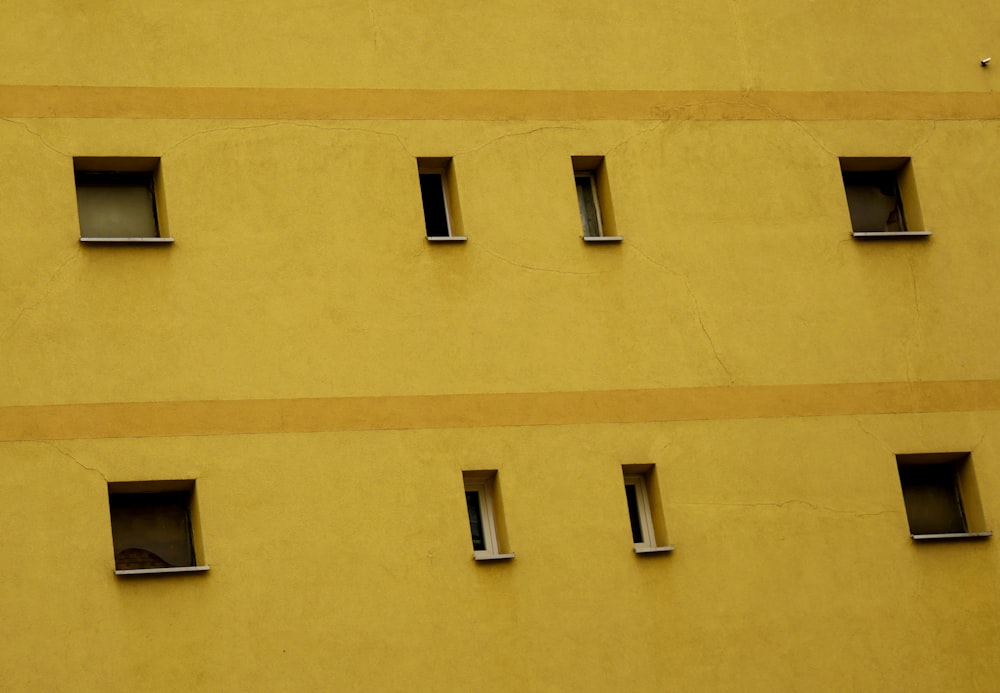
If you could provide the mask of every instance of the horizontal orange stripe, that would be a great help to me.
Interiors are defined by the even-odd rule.
[[[836,384],[658,389],[582,392],[522,393],[286,399],[71,404],[0,407],[0,441],[344,431],[660,422],[677,421],[1000,410],[1000,381],[952,381],[946,382]]]
[[[0,87],[0,117],[257,119],[272,120],[380,119],[449,120],[820,120],[994,119],[1000,116],[1000,92],[774,92],[664,91],[414,90],[284,88],[104,87],[10,85]]]

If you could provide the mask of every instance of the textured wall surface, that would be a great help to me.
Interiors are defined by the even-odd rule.
[[[0,7],[0,577],[0,690],[18,691],[1000,691],[1000,559],[995,540],[930,545],[910,540],[895,454],[969,451],[988,530],[1000,513],[1000,386],[996,229],[1000,227],[998,67],[979,66],[994,49],[1000,6],[969,2],[808,3],[789,1],[467,3],[261,1],[149,3],[15,0]],[[208,574],[130,579],[115,576],[106,482],[194,479],[199,556]],[[159,157],[158,215],[169,245],[80,244],[73,157]],[[909,157],[918,197],[903,201],[931,238],[872,242],[853,240],[839,157]],[[496,469],[512,562],[473,562],[461,471]],[[636,557],[630,539],[621,465],[654,464],[671,555]],[[425,239],[416,158],[449,157],[466,244],[431,244]],[[583,244],[570,157],[603,155],[617,244]]]

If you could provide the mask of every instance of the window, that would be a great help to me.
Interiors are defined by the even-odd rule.
[[[625,494],[634,548],[637,554],[666,553],[673,550],[673,546],[658,546],[656,541],[657,525],[660,524],[659,530],[660,536],[665,536],[665,529],[659,519],[662,515],[659,510],[660,503],[654,465],[624,465],[623,469]]]
[[[928,237],[931,232],[918,230],[922,225],[910,160],[906,158],[841,158],[840,163],[851,222],[853,236],[860,239],[873,238]]]
[[[474,557],[477,561],[510,559],[514,557],[513,553],[505,552],[505,534],[501,506],[497,490],[496,471],[463,471],[466,500]]]
[[[209,566],[198,566],[196,558],[195,534],[192,515],[194,481],[157,481],[153,482],[109,482],[108,487],[116,575],[136,575],[207,571]]]
[[[173,239],[160,236],[156,202],[158,159],[142,157],[124,158],[74,158],[74,164],[81,242],[170,243]]]
[[[461,242],[466,240],[465,236],[458,235],[455,231],[459,222],[457,204],[452,203],[457,200],[457,193],[454,187],[451,172],[451,158],[440,157],[436,158],[418,158],[418,171],[427,240],[438,242]]]
[[[905,507],[911,535],[915,540],[982,538],[990,536],[990,532],[983,531],[984,521],[971,465],[969,453],[897,454],[897,464]]]
[[[604,157],[572,157],[577,199],[583,233],[584,242],[620,242],[622,238],[614,234],[613,221],[610,211],[610,193],[608,189]]]

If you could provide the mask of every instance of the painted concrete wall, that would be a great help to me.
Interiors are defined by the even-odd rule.
[[[11,3],[0,11],[0,422],[0,637],[2,690],[579,691],[992,691],[1000,680],[996,540],[928,545],[910,540],[894,455],[969,450],[987,525],[1000,516],[1000,368],[993,356],[1000,289],[993,264],[1000,130],[990,54],[997,9],[976,2],[822,6],[788,2],[631,3],[627,9],[596,2],[425,5],[369,2],[335,8],[305,1],[290,3]],[[132,580],[114,577],[107,481],[194,479],[206,575]],[[99,246],[79,244],[73,156],[159,156],[161,224],[171,246]],[[928,240],[868,243],[852,240],[838,157],[910,156]],[[496,468],[513,562],[485,565],[472,561],[461,471]],[[415,158],[450,155],[467,244],[431,245],[424,238]],[[672,555],[638,558],[631,548],[621,465],[654,463]],[[571,156],[603,155],[621,245],[583,244],[573,185]]]

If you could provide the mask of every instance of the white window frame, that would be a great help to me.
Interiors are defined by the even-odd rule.
[[[473,556],[476,561],[484,561],[509,559],[514,557],[514,553],[501,553],[496,526],[496,516],[494,504],[494,497],[495,473],[488,475],[464,472],[464,488],[466,492],[474,492],[478,493],[480,515],[485,548],[481,550],[473,549]],[[467,518],[470,523],[471,532],[471,518]]]
[[[635,554],[646,554],[665,553],[673,551],[674,546],[658,546],[656,541],[654,524],[648,489],[648,480],[649,474],[624,473],[624,487],[634,486],[636,490],[636,502],[643,541],[634,543]],[[631,533],[631,516],[629,512],[629,524]]]

